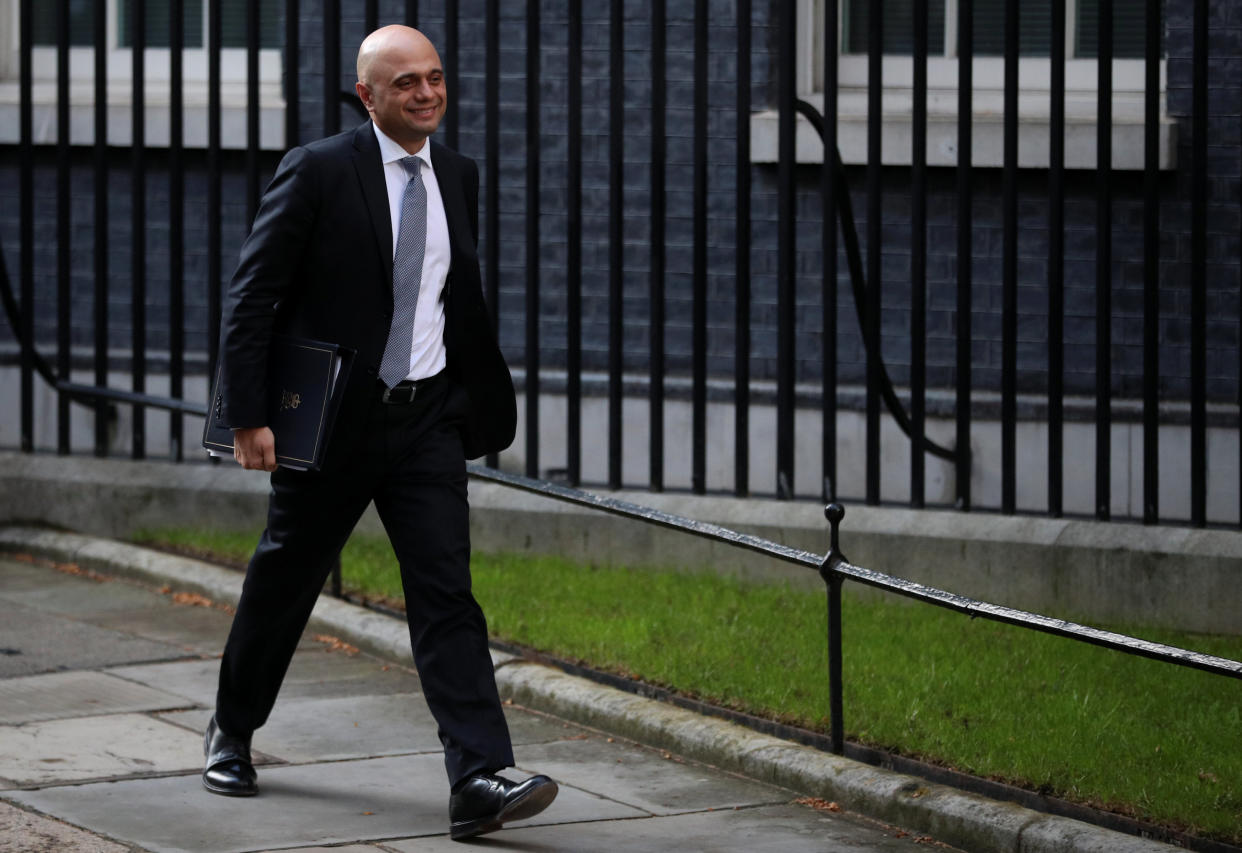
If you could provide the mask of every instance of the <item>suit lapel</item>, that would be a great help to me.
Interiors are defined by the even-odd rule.
[[[378,143],[369,119],[354,132],[354,166],[359,179],[376,240],[376,245],[385,273],[385,280],[389,285],[387,293],[391,297],[393,266],[392,226],[390,215],[387,188]]]

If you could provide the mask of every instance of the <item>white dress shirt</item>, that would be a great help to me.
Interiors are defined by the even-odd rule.
[[[446,366],[444,304],[441,297],[450,267],[451,255],[448,227],[441,194],[431,161],[430,144],[428,140],[416,154],[422,161],[420,176],[426,189],[427,205],[426,246],[411,345],[410,368],[406,378],[416,380],[433,376]],[[372,122],[383,162],[389,205],[394,257],[398,238],[402,203],[409,175],[400,161],[410,154],[383,132]]]

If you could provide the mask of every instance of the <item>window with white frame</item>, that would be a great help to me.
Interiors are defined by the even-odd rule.
[[[169,4],[163,0],[68,0],[69,64],[70,139],[75,144],[92,144],[94,137],[95,59],[95,14],[105,14],[109,144],[125,146],[131,142],[132,52],[132,17],[138,9],[145,17],[145,143],[157,148],[168,144],[171,64]],[[247,75],[246,32],[247,0],[221,0],[221,67],[222,139],[224,147],[244,147],[246,136]],[[279,0],[251,0],[259,5],[259,71],[260,145],[275,150],[284,146],[282,78],[283,17],[284,3]],[[208,0],[184,0],[184,44],[182,59],[185,144],[194,148],[207,145]],[[58,2],[36,0],[31,4],[32,58],[35,143],[55,143],[57,132],[55,116],[58,55]],[[0,0],[0,142],[17,142],[19,101],[20,0]]]
[[[883,108],[882,162],[901,166],[912,162],[913,7],[909,0],[838,0],[838,143],[845,163],[866,163],[869,13],[883,3]],[[1113,9],[1113,168],[1140,169],[1144,162],[1146,3],[1116,3]],[[1096,156],[1098,0],[1066,0],[1066,121],[1065,154],[1067,168],[1094,168]],[[1019,18],[1019,166],[1036,168],[1048,166],[1051,89],[1051,0],[1022,0]],[[1003,161],[1004,0],[973,0],[972,163],[977,166],[1001,166]],[[957,165],[958,0],[928,0],[928,164],[947,166]],[[823,106],[824,4],[834,0],[798,0],[799,34],[797,80],[799,96],[819,108]],[[776,161],[777,114],[768,110],[752,117],[754,161]],[[1175,126],[1164,109],[1165,65],[1160,61],[1160,166],[1173,168],[1176,147]],[[799,162],[820,162],[823,146],[808,124],[799,119],[797,146]]]

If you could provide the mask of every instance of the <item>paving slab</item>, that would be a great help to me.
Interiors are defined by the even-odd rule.
[[[10,799],[39,811],[158,853],[223,853],[441,835],[448,833],[448,792],[441,755],[418,755],[321,764],[277,767],[261,773],[259,797],[227,798],[206,794],[197,773],[192,775],[57,787],[6,794]],[[532,820],[545,824],[645,817],[639,809],[566,786],[550,810]]]
[[[17,676],[73,668],[84,669],[142,661],[171,660],[185,657],[185,650],[173,645],[144,639],[119,631],[105,629],[68,618],[51,614],[6,600],[0,601],[0,677]]]
[[[421,693],[278,700],[268,721],[253,737],[254,747],[289,762],[331,761],[426,752],[440,754],[443,749],[436,724]],[[563,723],[509,707],[506,714],[513,743],[520,744],[553,741],[577,734],[577,729],[567,735]],[[212,713],[210,708],[159,715],[163,719],[197,731],[204,731]]]
[[[322,644],[317,643],[295,654],[282,686],[276,708],[291,699],[321,696],[358,695],[378,695],[417,692],[421,689],[416,673],[403,667],[383,662],[365,655],[350,656],[342,652],[325,652]],[[137,666],[124,666],[108,669],[110,673],[138,682],[151,685],[186,698],[195,704],[214,708],[220,664],[217,657]]]
[[[76,671],[44,674],[0,680],[0,724],[16,724],[78,716],[123,712],[165,710],[185,707],[188,702],[182,697],[108,674],[88,671]]]
[[[4,598],[13,593],[39,589],[53,589],[75,585],[82,582],[84,578],[66,572],[50,571],[47,565],[17,560],[0,556],[0,575],[5,580],[0,592],[0,598]]]
[[[0,726],[0,760],[6,777],[20,785],[47,785],[123,776],[202,770],[202,736],[142,714],[111,715],[46,721],[14,726]]]
[[[590,734],[568,740],[518,748],[514,751],[520,764],[535,767],[560,782],[596,792],[607,792],[608,796],[639,807],[655,815],[788,802],[798,796],[787,789],[765,784],[677,758],[668,753],[639,746],[600,734]]]
[[[26,811],[9,804],[0,802],[0,853],[59,853],[64,850],[76,853],[129,853],[129,848],[60,821]]]
[[[477,850],[564,851],[624,850],[628,853],[665,853],[670,850],[709,851],[716,853],[851,853],[855,851],[898,851],[912,853],[929,848],[910,834],[898,838],[895,831],[846,814],[820,814],[798,804],[752,808],[719,810],[676,816],[658,816],[629,820],[598,821],[551,825],[514,825],[498,833],[480,837],[469,846]],[[399,853],[461,852],[462,844],[443,838],[386,841],[383,846]],[[935,849],[953,850],[942,845]]]
[[[172,645],[189,654],[215,656],[223,649],[231,621],[231,614],[212,608],[171,604],[163,607],[114,610],[94,615],[80,617],[84,621],[101,628],[119,631]]]
[[[5,576],[4,592],[0,594],[0,598],[34,609],[65,616],[76,617],[86,613],[92,615],[110,611],[173,606],[169,598],[154,590],[120,580],[67,575],[56,572],[69,580],[40,588],[15,589],[9,586],[7,572]],[[106,594],[101,594],[101,587],[108,586]]]

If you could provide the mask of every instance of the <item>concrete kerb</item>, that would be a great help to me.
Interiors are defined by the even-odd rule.
[[[1153,853],[1177,848],[993,800],[846,759],[576,677],[546,666],[494,651],[498,685],[504,697],[516,703],[811,796],[837,802],[843,807],[971,851],[1005,850],[1026,853]],[[30,527],[0,527],[0,552],[23,553],[206,596],[219,603],[235,604],[241,591],[242,575],[213,565],[109,540]],[[404,622],[325,596],[315,608],[311,626],[370,652],[405,664],[410,660],[409,636]]]

